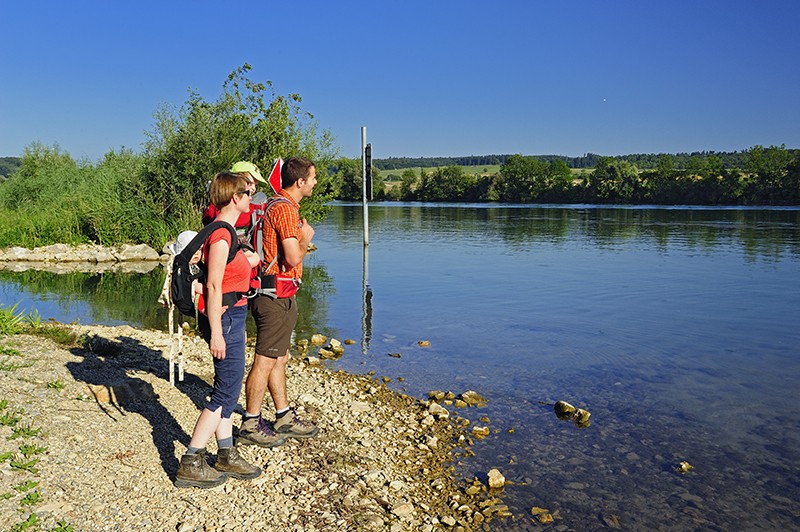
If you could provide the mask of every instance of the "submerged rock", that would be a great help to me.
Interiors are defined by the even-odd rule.
[[[488,400],[476,392],[471,390],[464,392],[460,395],[460,399],[470,406],[485,406],[488,402]]]
[[[481,439],[489,436],[490,432],[490,428],[486,427],[473,426],[471,432],[476,438]]]
[[[314,345],[322,345],[326,343],[327,339],[327,337],[323,335],[319,334],[314,334],[311,339],[311,343]]]
[[[555,413],[560,417],[563,416],[567,417],[574,413],[577,409],[572,405],[564,401],[559,401],[555,403],[554,408]]]
[[[444,400],[445,396],[445,392],[437,390],[433,390],[435,391],[430,391],[428,394],[429,399],[436,401],[440,401]]]
[[[494,468],[488,472],[488,484],[490,488],[495,489],[502,489],[505,484],[505,478],[498,469]]]

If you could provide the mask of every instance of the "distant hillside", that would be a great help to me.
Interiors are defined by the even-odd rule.
[[[6,178],[14,172],[20,167],[21,162],[21,158],[17,157],[0,157],[0,179]]]
[[[487,165],[503,165],[512,154],[499,155],[468,156],[458,157],[393,157],[373,160],[373,165],[380,170],[393,170],[418,167],[474,166]],[[742,168],[744,163],[746,150],[733,152],[723,152],[707,151],[687,153],[667,154],[673,158],[674,168],[686,168],[690,161],[704,160],[709,157],[714,156],[721,159],[725,168]],[[598,154],[588,153],[583,156],[577,157],[572,157],[557,155],[538,155],[532,156],[546,162],[550,162],[561,159],[571,168],[594,168],[602,157],[608,157]],[[666,154],[654,154],[635,154],[611,156],[614,160],[623,160],[636,165],[640,170],[656,168],[659,157]],[[800,150],[787,150],[795,155],[799,154]]]

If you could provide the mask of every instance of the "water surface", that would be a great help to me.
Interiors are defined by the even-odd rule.
[[[308,256],[298,333],[322,332],[357,341],[334,366],[393,378],[390,386],[424,399],[430,390],[477,391],[489,399],[487,407],[457,411],[476,425],[488,425],[493,433],[473,446],[476,456],[459,460],[458,475],[481,478],[494,466],[513,482],[503,496],[518,518],[502,525],[506,528],[532,529],[530,506],[559,511],[556,524],[583,531],[618,524],[625,529],[787,529],[800,527],[800,472],[800,424],[794,410],[800,374],[800,209],[627,208],[471,205],[377,204],[370,207],[370,230],[365,284],[361,207],[337,204],[327,221],[315,225],[317,252]],[[76,277],[0,272],[0,302],[34,306],[44,316],[66,321],[160,325],[166,318],[152,305],[161,287],[160,273],[129,277],[93,276]],[[562,399],[592,412],[590,427],[582,429],[556,418],[549,403]],[[695,468],[684,475],[674,470],[684,460]],[[418,347],[418,340],[430,340],[430,348]]]

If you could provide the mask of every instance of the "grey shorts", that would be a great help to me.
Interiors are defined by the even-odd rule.
[[[297,306],[295,297],[283,299],[274,299],[262,294],[251,299],[249,305],[256,324],[256,341],[255,354],[272,358],[278,358],[285,355],[290,346],[292,333],[296,325],[298,316]]]

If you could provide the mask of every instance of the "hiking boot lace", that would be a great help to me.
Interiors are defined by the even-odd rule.
[[[269,426],[268,422],[262,417],[259,417],[257,428],[258,432],[259,432],[267,436],[275,436],[276,434]]]

